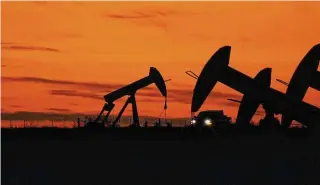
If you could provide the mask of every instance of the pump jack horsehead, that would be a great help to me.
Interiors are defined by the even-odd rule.
[[[320,44],[318,44],[313,47],[310,50],[305,56],[300,63],[296,69],[290,81],[287,85],[288,85],[288,87],[286,91],[286,95],[298,101],[302,101],[309,87],[313,88],[319,91],[320,91],[320,73],[317,69],[319,65],[320,59]],[[290,126],[293,119],[291,114],[283,114],[282,117],[282,125],[286,127]],[[318,120],[318,121],[320,125],[320,120]]]
[[[108,111],[108,112],[105,116],[101,124],[104,126],[106,121],[107,121],[110,114],[110,113],[114,107],[115,106],[114,101],[125,96],[129,96],[125,104],[116,118],[112,123],[112,127],[116,125],[128,104],[130,103],[132,104],[133,120],[133,124],[130,126],[140,126],[139,121],[138,112],[135,97],[135,95],[138,90],[143,88],[153,83],[154,83],[161,93],[162,96],[165,97],[165,102],[164,109],[167,109],[167,91],[165,82],[169,81],[172,79],[166,80],[163,79],[160,73],[156,68],[152,67],[151,66],[149,73],[149,75],[139,80],[121,88],[108,94],[104,96],[104,98],[106,102],[97,118],[94,122],[98,123],[104,111]]]
[[[256,77],[252,78],[236,70],[229,66],[229,62],[231,49],[231,46],[224,46],[215,52],[204,67],[197,80],[193,93],[191,109],[191,112],[196,112],[198,111],[213,88],[218,81],[230,87],[244,95],[239,109],[237,123],[244,124],[245,120],[249,122],[260,103],[266,106],[268,110],[276,114],[289,115],[291,119],[295,120],[308,127],[311,127],[319,123],[320,117],[320,109],[291,96],[285,94],[270,87],[271,72],[271,68],[266,68],[260,71]]]

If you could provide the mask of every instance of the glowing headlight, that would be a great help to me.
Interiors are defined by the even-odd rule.
[[[196,120],[192,119],[194,120],[191,120],[191,124],[196,124]]]
[[[212,120],[210,119],[205,119],[204,121],[205,125],[210,126],[212,125]]]

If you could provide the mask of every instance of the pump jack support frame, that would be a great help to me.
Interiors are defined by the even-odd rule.
[[[99,114],[95,121],[96,122],[98,122],[100,119],[104,111],[108,111],[108,112],[105,116],[101,124],[104,126],[105,126],[105,122],[106,122],[111,112],[115,105],[116,104],[110,103],[108,104],[107,102],[102,108],[102,109]]]
[[[140,126],[138,112],[135,96],[135,94],[132,94],[127,100],[125,104],[124,105],[116,118],[112,123],[112,126],[115,127],[117,123],[120,119],[123,113],[127,107],[130,102],[132,105],[132,110],[133,124],[130,126],[135,126],[139,127]],[[108,111],[108,112],[105,116],[102,123],[100,123],[104,126],[107,121],[109,116],[115,105],[113,103],[109,104],[106,103],[103,107],[96,120],[97,123],[100,119],[104,111]]]
[[[139,119],[137,107],[136,103],[135,94],[132,94],[127,100],[126,102],[119,113],[115,120],[113,121],[112,126],[115,126],[120,119],[122,115],[129,103],[133,104],[132,105],[132,110],[133,122],[132,126],[136,126],[138,127],[140,126],[139,121]]]

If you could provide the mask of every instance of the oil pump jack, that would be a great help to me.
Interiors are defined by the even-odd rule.
[[[233,99],[227,99],[227,100],[235,102],[240,103],[240,105],[237,116],[237,123],[240,124],[248,123],[250,122],[252,117],[255,113],[259,105],[260,104],[254,103],[255,99],[249,94],[245,95],[244,95],[241,101]],[[270,87],[271,81],[271,70],[267,69],[264,69],[258,73],[254,79],[255,80],[262,85]],[[264,102],[263,104],[262,102],[262,106],[265,111],[265,117],[261,120],[260,121],[261,123],[266,122],[278,124],[279,123],[278,119],[274,117],[274,111],[273,113],[271,108],[270,110],[268,103]],[[198,79],[199,77],[198,75],[191,71],[186,71],[185,73],[195,79]],[[242,122],[240,121],[243,120]]]
[[[267,103],[268,109],[277,114],[286,114],[291,115],[293,119],[303,124],[308,127],[311,127],[315,124],[319,123],[320,117],[320,109],[314,106],[286,95],[268,86],[268,83],[262,83],[236,70],[229,66],[229,61],[231,49],[231,46],[224,46],[215,52],[206,64],[198,78],[193,94],[192,101],[191,112],[195,112],[198,111],[213,88],[218,81],[240,92],[245,96],[248,95],[252,101],[244,107],[246,115],[242,115],[246,118],[251,118],[251,112],[255,111],[259,104],[263,103]],[[261,71],[263,82],[270,80],[265,77],[271,75],[271,68],[266,68]]]
[[[316,44],[318,45],[313,46],[304,57],[296,69],[289,83],[286,82],[280,79],[275,79],[279,82],[289,87],[285,93],[290,97],[300,101],[302,101],[309,87],[313,88],[320,91],[320,74],[317,70],[320,61],[320,44]],[[254,109],[251,109],[251,113],[247,106],[250,108],[250,104],[255,100],[248,96],[244,96],[241,101],[233,99],[227,99],[227,100],[239,103],[241,103],[240,106],[237,118],[237,121],[249,122],[251,118],[254,113]],[[271,77],[271,69],[268,73],[268,70],[261,70],[254,79],[260,83],[264,83],[266,85],[270,87]],[[270,107],[267,102],[261,104],[265,111],[266,115],[265,119],[271,120],[275,120],[274,113]],[[282,121],[281,125],[285,127],[289,127],[292,121],[290,115],[284,114],[282,116]],[[198,79],[198,75],[191,71],[187,71],[186,73],[193,78]],[[257,103],[253,105],[258,106]]]
[[[102,122],[100,124],[104,126],[105,126],[105,122],[107,121],[110,114],[115,105],[114,102],[115,101],[125,96],[129,96],[129,97],[120,112],[116,118],[112,123],[112,126],[116,126],[116,125],[129,103],[133,104],[132,105],[133,120],[133,124],[129,126],[131,126],[140,127],[138,113],[136,102],[135,95],[138,90],[143,88],[153,83],[154,83],[161,93],[165,98],[165,103],[164,108],[166,111],[167,107],[167,93],[165,81],[162,77],[160,73],[156,68],[152,67],[151,66],[149,73],[149,75],[141,79],[121,88],[108,94],[104,96],[105,102],[106,102],[97,118],[94,122],[98,123],[104,111],[108,111],[104,118]],[[165,80],[167,81],[171,80],[170,78],[169,80]]]

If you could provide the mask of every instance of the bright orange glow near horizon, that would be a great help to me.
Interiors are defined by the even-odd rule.
[[[2,83],[2,112],[27,111],[31,112],[90,113],[98,114],[104,103],[103,95],[148,75],[150,66],[156,67],[166,79],[173,79],[167,83],[168,95],[167,117],[190,117],[192,91],[196,81],[184,73],[189,70],[199,73],[207,61],[216,50],[225,45],[232,46],[230,66],[252,77],[265,67],[272,67],[272,87],[284,92],[286,87],[275,81],[277,77],[288,82],[297,66],[309,49],[320,42],[320,2],[1,2],[2,33],[1,37]],[[228,102],[227,98],[241,99],[241,94],[219,83],[201,109],[223,109],[228,116],[236,117],[238,105]],[[164,101],[160,93],[155,90],[146,89],[137,92],[137,107],[140,115],[159,116],[163,108]],[[304,101],[320,107],[319,92],[310,88]],[[117,102],[113,114],[118,113],[125,101],[125,97]],[[129,106],[125,114],[131,114]]]

